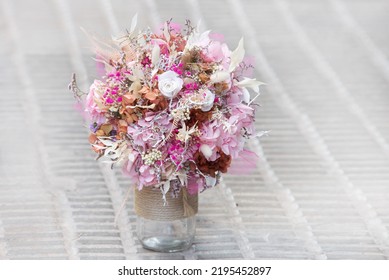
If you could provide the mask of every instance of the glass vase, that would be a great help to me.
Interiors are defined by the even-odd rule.
[[[198,195],[188,195],[186,188],[182,188],[174,197],[171,191],[167,192],[164,200],[160,188],[148,187],[143,187],[141,191],[135,188],[134,203],[137,216],[137,236],[143,247],[154,251],[163,252],[175,252],[185,250],[191,247],[195,236],[196,222],[196,215],[198,207]]]

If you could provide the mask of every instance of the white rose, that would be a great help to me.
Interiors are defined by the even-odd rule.
[[[201,110],[205,112],[209,111],[213,106],[215,97],[215,94],[208,90],[205,90],[203,94],[204,94],[204,101],[203,99]]]
[[[176,95],[182,88],[183,84],[183,79],[179,78],[178,74],[172,71],[168,71],[158,76],[158,87],[162,94],[166,97],[170,99]]]

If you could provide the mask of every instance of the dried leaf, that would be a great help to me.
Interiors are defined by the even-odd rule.
[[[103,143],[104,145],[109,147],[112,146],[112,145],[114,142],[110,140],[108,139],[110,138],[104,137],[98,137],[99,141]]]
[[[138,92],[138,93],[143,94],[147,94],[150,90],[150,88],[146,86],[143,86]]]
[[[144,97],[149,100],[152,101],[153,101],[157,98],[158,94],[158,92],[154,91],[149,91]]]
[[[242,100],[247,103],[251,102],[250,101],[250,94],[246,88],[242,88],[243,95]]]
[[[97,140],[97,136],[94,134],[92,133],[90,134],[88,139],[90,144],[92,144],[96,142]]]
[[[126,106],[126,108],[130,108],[133,109],[137,108],[148,109],[154,109],[156,105],[157,104],[153,104],[149,105],[145,105],[145,106],[140,105],[130,106]]]
[[[129,89],[129,91],[133,93],[134,98],[139,98],[140,96],[138,92],[139,92],[139,91],[142,87],[142,86],[139,80],[135,80],[137,81],[133,82]]]
[[[105,68],[106,71],[109,72],[113,69],[109,62],[112,60],[116,60],[120,57],[120,53],[116,46],[110,42],[101,40],[85,31],[85,29],[81,28],[81,29],[86,35],[89,40],[90,40],[93,51],[96,55],[96,59],[95,60],[100,62],[104,64]]]
[[[105,134],[103,130],[100,129],[96,131],[96,136],[105,136]]]
[[[257,133],[253,136],[259,138],[263,136],[268,136],[268,133],[271,131],[261,131]]]
[[[188,180],[186,171],[182,170],[180,170],[177,174],[177,178],[178,178],[181,184],[181,185],[186,186],[188,185],[187,178]]]
[[[136,66],[136,68],[135,66],[133,70],[134,76],[138,79],[143,80],[144,78],[144,74],[142,70],[141,71],[140,67]]]
[[[145,86],[143,86],[141,90],[140,89],[138,93],[144,95],[144,99],[145,98],[151,101],[155,100],[158,94],[158,91],[151,91],[149,87]]]
[[[104,154],[104,156],[111,156],[109,157],[113,158],[113,156],[115,153],[113,148],[112,147],[108,147],[110,148],[105,149]]]
[[[130,30],[130,34],[133,33],[133,32],[135,29],[137,25],[137,20],[138,14],[136,13],[132,19],[131,24]]]
[[[257,93],[259,93],[259,86],[265,84],[262,82],[258,81],[255,79],[253,79],[245,77],[242,81],[236,82],[235,85],[242,87],[248,87],[255,91]]]
[[[104,134],[106,135],[110,135],[109,134],[112,130],[113,126],[110,124],[103,124],[100,128],[103,132],[104,130]]]
[[[152,38],[152,43],[160,45],[164,45],[168,46],[167,42],[161,39],[155,38],[153,40]]]
[[[170,187],[170,182],[168,179],[162,186],[162,192],[164,195],[169,191]]]
[[[125,120],[119,120],[118,125],[120,133],[121,132],[126,133],[127,131],[128,124],[127,123]]]
[[[151,77],[153,77],[157,74],[159,69],[156,67],[152,70],[151,75]]]
[[[132,94],[126,94],[122,96],[124,104],[128,105],[129,104],[133,104],[133,103],[136,99],[136,97]]]
[[[168,23],[166,21],[164,25],[164,31],[163,29],[164,33],[164,36],[167,42],[171,41],[170,40],[170,36]]]
[[[126,122],[129,124],[133,123],[135,121],[132,116],[133,115],[127,115],[126,118]]]
[[[200,27],[202,23],[201,17],[198,21],[198,22],[196,26],[196,30],[199,34],[200,30]]]
[[[160,48],[158,44],[155,44],[152,51],[152,63],[155,67],[157,65],[160,57]]]
[[[165,206],[167,203],[166,198],[166,194],[167,194],[170,188],[170,180],[168,180],[163,184],[161,185],[161,189],[160,187],[163,196],[164,204]]]
[[[106,148],[105,146],[95,145],[97,144],[92,144],[92,145],[97,151],[102,150]]]
[[[238,65],[242,62],[245,54],[244,46],[243,42],[243,38],[241,38],[239,42],[238,47],[232,52],[231,56],[231,60],[229,68],[229,72],[233,72]]]

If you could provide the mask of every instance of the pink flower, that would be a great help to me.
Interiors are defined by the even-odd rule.
[[[147,165],[141,165],[139,169],[139,189],[142,189],[143,186],[148,186],[155,185],[157,182],[156,172],[155,172],[154,168]]]
[[[153,112],[147,112],[145,118],[138,120],[138,122],[130,124],[127,128],[127,132],[131,137],[134,141],[134,145],[140,146],[144,149],[152,146],[156,143],[161,140],[162,133],[166,133],[170,131],[172,125],[169,118],[169,115],[165,114],[161,114],[159,115]],[[160,128],[158,131],[154,129],[156,125]]]
[[[211,41],[211,42],[208,47],[208,57],[211,58],[212,61],[221,61],[224,59],[224,55],[222,49],[222,43],[221,43],[218,41]]]
[[[126,163],[123,166],[123,173],[128,176],[132,178],[136,179],[136,178],[138,174],[136,171],[137,162],[139,162],[140,158],[139,153],[135,151],[132,151],[128,156]]]
[[[85,111],[89,113],[91,120],[96,122],[101,123],[105,120],[105,109],[103,105],[102,96],[102,95],[104,91],[104,84],[102,81],[98,80],[94,80],[94,82],[91,86],[88,94],[85,101]]]
[[[199,193],[204,187],[205,181],[203,177],[197,174],[193,173],[189,173],[188,176],[188,184],[187,189],[189,194],[192,195]]]
[[[223,69],[227,69],[229,68],[231,53],[232,53],[231,51],[226,44],[222,44],[221,48],[222,50],[223,55],[222,66],[225,68]]]
[[[223,138],[222,136],[222,143],[221,148],[223,152],[227,155],[231,155],[232,158],[237,158],[242,150],[244,146],[244,142],[239,139],[242,136],[231,135],[225,134]]]
[[[254,119],[254,110],[253,108],[241,103],[237,104],[231,108],[231,114],[236,117],[236,125],[240,131],[243,127],[250,133],[251,133],[255,130],[253,121]]]
[[[221,145],[222,144],[221,139],[221,133],[222,133],[216,121],[215,121],[205,126],[204,125],[201,132],[200,141],[201,144],[207,144],[213,153],[209,156],[209,161],[213,161],[217,159],[217,153],[216,147]]]

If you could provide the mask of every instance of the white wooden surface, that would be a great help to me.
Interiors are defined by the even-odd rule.
[[[389,40],[387,29],[389,22],[389,2],[385,0],[239,0],[177,0],[171,1],[93,0],[0,0],[0,115],[2,120],[0,142],[0,259],[250,259],[389,259]],[[138,11],[140,26],[156,26],[161,22],[172,17],[180,23],[189,18],[196,22],[201,18],[203,28],[223,33],[227,42],[234,48],[241,36],[245,37],[247,52],[256,58],[256,76],[267,84],[261,97],[262,107],[257,116],[258,129],[271,131],[270,135],[250,145],[260,156],[257,170],[249,176],[227,175],[222,185],[202,194],[195,245],[189,251],[171,254],[159,254],[142,249],[135,236],[135,219],[130,198],[115,227],[114,221],[128,187],[128,181],[116,170],[114,174],[96,162],[87,142],[87,134],[80,117],[73,108],[73,99],[67,88],[71,73],[76,72],[84,89],[93,80],[95,70],[87,40],[79,26],[105,39],[129,26],[131,17]]]

